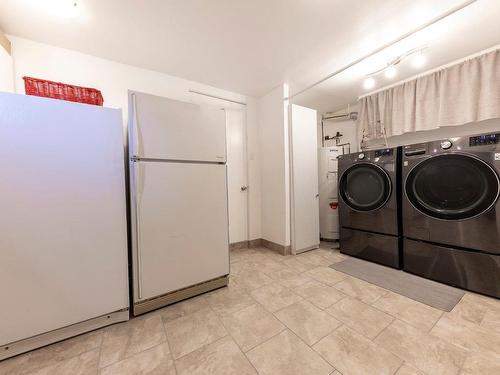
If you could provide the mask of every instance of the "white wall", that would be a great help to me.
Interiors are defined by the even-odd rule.
[[[234,107],[243,108],[239,105],[208,98],[189,92],[190,89],[246,103],[248,135],[249,141],[248,152],[251,157],[249,168],[250,201],[249,214],[250,239],[260,238],[260,184],[258,176],[259,164],[259,153],[257,135],[256,101],[239,94],[219,89],[199,83],[172,76],[103,59],[73,51],[56,47],[12,36],[8,36],[12,43],[15,92],[24,93],[23,76],[29,76],[78,85],[97,88],[102,92],[105,106],[123,109],[124,126],[126,126],[128,107],[127,89],[134,90],[185,101],[202,104],[209,104],[224,107]]]
[[[350,143],[350,153],[357,152],[359,147],[358,128],[356,122],[352,120],[324,120],[323,131],[323,136],[335,136],[338,131],[344,136],[340,139],[340,143]],[[329,140],[324,142],[324,146],[331,146],[335,145],[335,140]],[[318,130],[319,136],[318,142],[320,148],[322,146],[321,139],[321,123]],[[347,145],[344,149],[346,153],[349,153]]]
[[[290,245],[289,177],[288,172],[289,161],[288,154],[288,125],[286,113],[287,108],[284,103],[284,87],[280,86],[258,100],[258,115],[260,132],[261,178],[261,192],[262,238],[284,246]]]
[[[10,54],[0,44],[0,91],[4,91],[11,92],[13,91],[13,71],[12,58]]]

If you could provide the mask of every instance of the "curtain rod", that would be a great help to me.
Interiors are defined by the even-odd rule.
[[[237,104],[245,106],[247,105],[246,103],[234,100],[229,99],[222,97],[201,92],[194,90],[189,89],[188,91],[191,93],[193,93],[204,96],[221,100]]]
[[[345,66],[337,70],[316,82],[310,85],[294,94],[287,97],[283,100],[288,100],[293,98],[312,88],[341,73],[355,65],[370,57],[418,32],[430,26],[455,13],[478,1],[479,0],[469,0],[457,6],[452,8],[446,12],[433,19],[393,40],[379,47],[367,54],[357,59]]]

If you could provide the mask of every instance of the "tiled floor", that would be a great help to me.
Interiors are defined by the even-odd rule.
[[[301,255],[284,257],[265,249],[236,250],[232,252],[231,282],[229,287],[170,306],[124,323],[108,327],[1,362],[0,374],[92,375],[164,374],[169,375],[257,375],[327,375],[331,374],[378,375],[500,374],[500,301],[468,293],[449,314],[328,268],[330,264],[344,260],[345,256],[327,246]]]

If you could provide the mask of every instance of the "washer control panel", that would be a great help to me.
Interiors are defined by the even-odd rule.
[[[444,140],[446,141],[442,141],[440,145],[441,145],[441,148],[445,150],[451,148],[452,146],[452,142],[448,140]]]
[[[358,153],[358,159],[363,160],[365,158],[365,154],[364,153],[360,153],[359,155]]]
[[[478,146],[483,145],[496,144],[500,143],[500,133],[495,133],[497,134],[489,134],[477,136],[470,137],[469,140],[469,145],[472,146]]]

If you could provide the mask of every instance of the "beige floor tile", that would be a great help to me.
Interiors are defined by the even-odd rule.
[[[287,267],[273,273],[268,274],[271,278],[277,281],[282,285],[288,288],[294,288],[304,284],[312,280],[312,279],[304,274]]]
[[[56,343],[48,346],[31,352],[22,367],[22,372],[25,373],[46,367],[55,365],[59,362],[75,357],[83,353],[91,351],[100,348],[102,340],[103,330],[99,330]]]
[[[399,320],[396,320],[388,327],[375,339],[375,343],[394,353],[406,361],[411,365],[428,374],[437,375],[445,374],[449,375],[458,373],[466,357],[466,351],[443,340],[437,337],[424,332]]]
[[[382,288],[376,286],[362,280],[347,276],[345,279],[334,285],[335,288],[341,291],[346,294],[361,300],[366,303],[371,304],[387,293],[388,291]]]
[[[330,315],[311,304],[310,302],[303,300],[286,307],[275,313],[276,317],[307,344],[311,346],[341,325],[341,323]]]
[[[269,284],[274,281],[264,273],[260,271],[253,269],[245,269],[239,274],[234,276],[234,279],[238,285],[245,289],[249,291],[254,290],[263,286]]]
[[[99,366],[100,368],[108,366],[113,363],[120,361],[133,355],[158,345],[166,341],[166,336],[161,316],[157,313],[153,313],[134,318],[127,322],[107,327],[104,331]]]
[[[252,305],[255,303],[255,302],[246,291],[237,289],[224,288],[207,295],[206,299],[211,307],[217,314],[221,315],[230,314]]]
[[[168,345],[164,343],[137,354],[133,356],[104,368],[101,370],[100,375],[175,375],[176,373],[174,362],[170,354],[169,355]]]
[[[178,375],[231,375],[235,374],[242,375],[257,375],[257,373],[244,355],[230,337],[225,337],[183,357],[176,361],[178,371]]]
[[[21,374],[23,368],[28,361],[31,352],[23,354],[7,359],[0,361],[0,374],[19,375]]]
[[[479,354],[472,354],[467,357],[464,364],[460,375],[496,375],[500,374],[500,362],[497,358],[487,357],[482,356]]]
[[[172,320],[193,313],[202,309],[208,307],[208,302],[205,295],[193,297],[188,299],[174,304],[161,309],[157,311],[161,316],[164,321]]]
[[[481,323],[481,326],[489,330],[496,331],[500,336],[500,313],[496,311],[490,310],[488,311],[487,311]]]
[[[332,264],[340,262],[348,258],[348,257],[342,254],[337,250],[326,248],[321,248],[317,250],[316,249],[316,253],[324,257],[325,258]]]
[[[227,335],[227,333],[216,314],[211,309],[207,308],[174,320],[168,321],[165,324],[168,340],[173,357],[177,359],[203,346],[213,342]]]
[[[31,375],[69,375],[67,374],[76,375],[97,375],[98,371],[99,349],[95,349],[91,351],[83,353],[75,357],[58,362],[56,364],[28,373]]]
[[[500,333],[483,327],[479,325],[466,320],[458,319],[452,315],[445,315],[438,321],[430,333],[433,335],[462,348],[475,352],[498,356],[500,362]]]
[[[317,267],[321,267],[322,266],[327,267],[333,263],[327,259],[323,257],[314,250],[306,252],[305,252],[296,256],[295,258],[300,262],[304,264]]]
[[[283,263],[277,261],[266,256],[265,258],[260,260],[254,261],[250,261],[246,262],[246,269],[251,272],[258,271],[268,275],[272,273],[277,272],[281,270],[286,267]]]
[[[334,369],[308,346],[290,331],[286,330],[271,339],[248,352],[247,356],[260,375],[329,375]]]
[[[330,314],[350,328],[358,332],[371,339],[373,339],[392,322],[394,318],[389,315],[358,300],[352,297],[346,297],[325,310]]]
[[[267,340],[285,329],[284,325],[270,313],[258,304],[255,304],[236,312],[222,317],[222,321],[226,329],[243,351],[245,352]]]
[[[239,261],[237,262],[231,262],[230,265],[230,275],[237,275],[240,273],[246,268],[247,262],[243,261]]]
[[[319,308],[324,309],[332,305],[346,296],[346,295],[334,288],[326,285],[315,280],[312,280],[293,289],[295,293],[308,300],[313,304]]]
[[[298,301],[303,298],[299,296],[283,286],[275,282],[274,283],[255,290],[250,293],[252,297],[267,309],[268,311],[273,312],[277,311]]]
[[[404,363],[396,373],[395,375],[425,375],[425,374],[412,366],[408,365],[409,364]]]
[[[327,267],[317,267],[306,272],[306,275],[318,281],[331,286],[345,279],[347,276],[346,274],[339,272],[331,268]]]
[[[373,306],[415,327],[428,332],[440,318],[443,313],[442,311],[403,296],[392,292],[388,292],[374,303]]]
[[[452,315],[459,319],[466,320],[478,324],[480,324],[488,310],[487,305],[478,300],[470,294],[466,294],[453,309],[451,312],[447,313]]]
[[[388,351],[376,345],[371,341],[345,326],[342,326],[335,331],[318,342],[313,347],[317,352],[339,371],[344,375],[359,375],[364,374],[391,375],[395,373],[402,363],[402,360]]]
[[[258,255],[257,251],[254,249],[236,249],[238,250],[234,250],[230,251],[230,263],[244,261],[248,260],[253,259]]]
[[[283,264],[288,267],[293,269],[296,271],[301,272],[305,272],[309,270],[318,267],[314,265],[305,264],[301,262],[296,259],[296,255],[291,257],[283,261]]]

